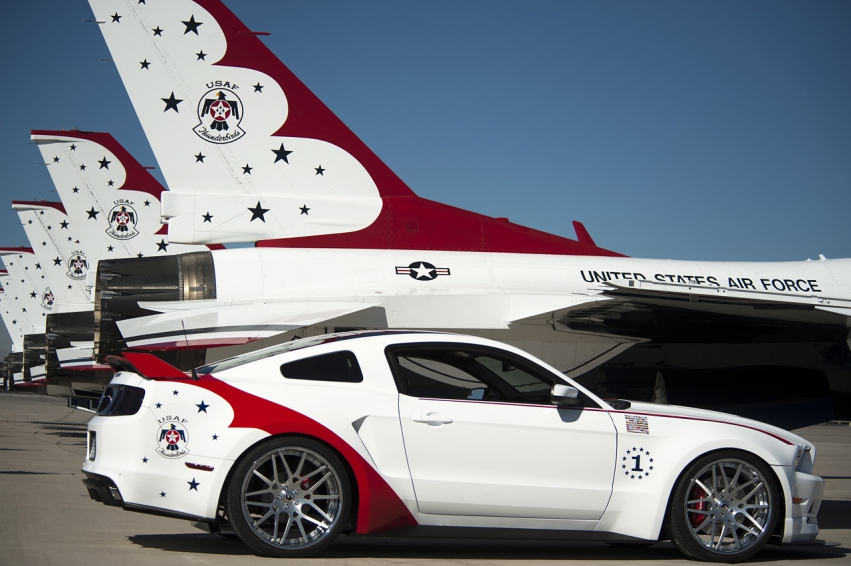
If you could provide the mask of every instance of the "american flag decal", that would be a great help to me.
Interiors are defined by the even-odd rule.
[[[647,417],[635,415],[625,415],[626,423],[626,428],[628,433],[643,434],[649,434],[649,427]]]

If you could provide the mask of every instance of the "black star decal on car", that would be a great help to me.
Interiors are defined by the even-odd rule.
[[[83,164],[78,168],[82,171],[85,171],[86,167],[86,166],[87,165]]]
[[[114,251],[114,247],[111,245],[109,246],[108,246],[107,250],[110,252]]]
[[[136,254],[138,258],[144,257],[142,256],[144,255],[140,252]]]
[[[184,100],[180,99],[177,99],[172,92],[169,98],[161,98],[162,101],[166,103],[166,108],[165,106],[164,113],[170,109],[174,110],[177,113],[179,113],[178,104]]]
[[[111,187],[112,186],[114,186],[114,182],[113,180],[109,180],[107,184]]]
[[[198,33],[198,27],[203,23],[194,21],[194,15],[192,15],[189,21],[181,21],[186,27],[184,35],[192,31],[197,37]]]
[[[282,142],[279,149],[272,149],[271,151],[276,154],[276,158],[274,162],[276,163],[282,160],[288,164],[288,155],[294,152],[293,151],[289,151],[285,149],[285,148]]]
[[[142,460],[142,462],[146,464],[147,462],[148,464],[148,461],[147,457],[143,457]]]
[[[158,25],[157,27],[152,29],[154,37],[155,36],[162,36],[162,31],[163,31]]]
[[[205,404],[203,400],[200,404],[196,404],[196,407],[198,407],[198,413],[202,412],[207,413],[207,408],[209,408],[209,405]]]
[[[158,409],[162,407],[162,403],[158,403],[160,402],[156,403],[156,408],[158,408]]]
[[[243,174],[249,174],[250,176],[252,168],[248,165],[250,164],[246,164],[246,166],[242,167],[243,171]]]
[[[36,263],[35,266],[36,269],[41,269],[41,267],[40,263]]]
[[[53,261],[54,263],[54,265],[60,265],[62,264],[62,260],[61,258],[57,256]]]
[[[207,222],[211,223],[211,221],[213,217],[213,215],[210,215],[208,211],[206,214],[202,215],[203,219],[204,219],[203,222]]]
[[[38,295],[34,292],[31,292],[30,294],[31,298],[34,298]]]
[[[193,157],[197,158],[196,159],[196,163],[199,162],[203,163],[206,156],[204,156],[199,150],[199,153]]]
[[[79,192],[79,189],[77,187],[73,187],[75,188],[72,188],[72,192],[75,194]]]
[[[120,23],[120,20],[122,16],[118,15],[117,12],[111,16],[113,24],[114,23]]]
[[[319,175],[324,176],[324,172],[325,170],[321,165],[316,168],[315,167],[316,175]]]
[[[150,62],[148,62],[145,58],[141,63],[140,61],[141,69],[139,70],[144,69],[149,69]]]
[[[50,225],[48,225],[47,228],[47,230],[52,230],[52,226]]]
[[[214,440],[214,441],[218,439],[218,435],[217,434],[213,434],[215,435],[212,435],[212,440]]]
[[[33,222],[31,219],[27,221],[28,225],[31,225]]]
[[[150,202],[151,201],[147,200],[143,202],[144,206],[148,207],[150,206]]]
[[[204,50],[202,50],[197,53],[196,52],[197,59],[195,60],[204,60],[205,62],[205,58],[207,54],[202,51]]]
[[[166,492],[162,491],[161,493],[160,491],[160,496],[163,498],[167,497],[166,496]]]
[[[88,218],[86,219],[96,219],[97,221],[97,215],[101,212],[99,211],[95,211],[94,207],[92,205],[92,207],[88,212],[87,210]]]
[[[300,207],[300,215],[309,215],[308,212],[311,209],[305,206],[307,205],[302,205],[304,206]]]
[[[167,253],[167,247],[169,244],[164,241],[164,238],[162,238],[160,243],[155,243],[158,247],[158,252],[161,251],[166,251]]]
[[[255,208],[248,208],[249,211],[252,212],[252,217],[249,222],[253,222],[255,219],[259,219],[265,223],[264,214],[271,209],[263,209],[259,200]]]
[[[71,284],[69,284],[68,287],[69,290],[73,288]]]
[[[179,392],[178,390],[174,390],[173,393],[174,396],[176,396],[180,393]]]
[[[258,80],[258,83],[254,85],[252,85],[254,89],[254,92],[261,92],[262,94],[262,90],[264,87],[262,84],[261,86]]]
[[[60,161],[60,157],[59,159],[58,156],[54,156],[53,161],[55,163]]]
[[[200,485],[200,482],[197,482],[194,477],[191,482],[187,482],[189,485],[189,490],[193,490],[198,491],[197,487]]]
[[[71,152],[76,150],[76,146],[77,145],[73,144],[70,147]]]

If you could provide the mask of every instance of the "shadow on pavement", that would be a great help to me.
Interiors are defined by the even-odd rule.
[[[633,560],[678,561],[686,559],[670,542],[662,542],[647,548],[638,548],[627,546],[614,546],[603,543],[560,543],[532,541],[425,539],[362,537],[339,537],[333,545],[318,556],[325,559],[344,558],[491,560],[552,560],[579,559],[592,561]],[[252,550],[240,542],[215,535],[200,533],[189,534],[138,535],[129,537],[130,542],[143,547],[170,551],[217,555],[253,555]],[[811,546],[790,548],[768,545],[751,562],[820,560],[841,558],[848,555],[849,549],[839,547]]]
[[[131,542],[142,547],[171,551],[220,555],[250,555],[254,552],[240,541],[229,539],[219,536],[199,532],[195,534],[174,534],[138,535],[127,537]]]

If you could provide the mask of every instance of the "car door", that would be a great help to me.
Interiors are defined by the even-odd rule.
[[[420,513],[433,514],[500,517],[599,520],[610,498],[616,454],[616,431],[607,411],[595,406],[571,409],[559,408],[549,402],[550,388],[559,378],[549,371],[515,355],[500,350],[450,343],[413,345],[388,349],[387,355],[399,388],[399,412],[407,457]]]

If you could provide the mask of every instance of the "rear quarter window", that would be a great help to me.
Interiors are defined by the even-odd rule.
[[[363,381],[363,376],[356,357],[353,352],[343,351],[320,355],[282,364],[280,370],[284,378],[297,380],[316,381],[358,383]]]

